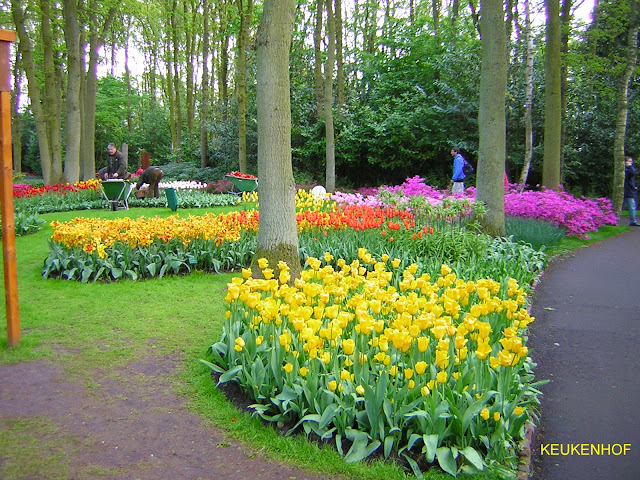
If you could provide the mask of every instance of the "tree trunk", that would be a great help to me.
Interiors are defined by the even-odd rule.
[[[238,106],[237,118],[239,139],[238,140],[238,159],[240,172],[245,173],[247,172],[247,109],[247,79],[246,50],[249,40],[249,35],[253,13],[253,0],[248,0],[246,11],[244,10],[243,0],[237,0],[237,4],[240,17],[240,31],[238,35],[238,50],[236,78],[236,94]]]
[[[21,82],[22,78],[21,71],[21,51],[19,43],[13,68],[13,73],[14,85],[11,94],[12,120],[11,124],[13,152],[13,170],[17,173],[22,173],[22,168],[21,164],[22,160],[21,125],[20,103],[21,99]]]
[[[278,262],[283,261],[289,265],[292,278],[297,278],[301,270],[298,251],[298,241],[295,208],[295,185],[293,175],[291,152],[291,120],[289,62],[289,52],[292,39],[296,5],[296,0],[265,0],[258,34],[257,53],[257,106],[258,128],[258,169],[260,204],[260,221],[256,259],[264,257],[269,261],[270,267],[275,269]],[[255,271],[257,262],[253,261]]]
[[[27,86],[38,139],[38,143],[44,184],[52,184],[51,153],[48,140],[46,122],[41,101],[41,91],[37,77],[32,45],[26,30],[24,14],[21,4],[18,0],[12,0],[11,5],[13,18],[19,41],[19,46],[22,56],[23,64],[27,81]]]
[[[504,203],[504,187],[503,178],[505,169],[506,135],[505,101],[507,76],[506,37],[503,2],[499,0],[484,0],[481,11],[482,53],[479,110],[479,151],[476,199],[486,205],[486,216],[480,220],[485,232],[495,236],[505,236]]]
[[[342,5],[342,0],[335,0],[335,17],[336,43],[337,85],[337,116],[340,121],[344,120],[344,112],[343,112],[345,101],[345,79],[343,53],[343,30]]]
[[[88,8],[89,22],[89,61],[87,69],[84,92],[84,104],[82,121],[81,148],[81,176],[82,180],[94,179],[96,170],[95,155],[95,123],[97,88],[97,68],[100,58],[99,49],[105,44],[106,36],[115,17],[116,9],[111,7],[103,24],[99,29],[96,12],[98,8],[98,2],[93,0]]]
[[[178,145],[178,141],[176,123],[175,93],[174,93],[172,71],[173,69],[171,57],[169,41],[165,38],[166,71],[166,80],[164,84],[166,91],[166,96],[168,100],[169,112],[169,119],[172,149],[176,149]]]
[[[627,38],[626,66],[618,81],[617,96],[617,107],[616,124],[614,140],[614,179],[612,204],[615,212],[621,212],[623,198],[625,161],[624,163],[625,151],[625,140],[628,117],[628,104],[629,82],[637,64],[639,19],[639,5],[638,0],[631,0],[631,9],[629,19],[629,27]]]
[[[525,151],[524,160],[519,182],[523,189],[527,181],[533,154],[533,124],[532,119],[533,113],[533,64],[534,60],[533,39],[533,34],[531,29],[530,6],[530,0],[525,0],[525,25],[526,57],[525,80],[525,114],[524,118],[525,128]]]
[[[544,133],[543,185],[552,189],[558,189],[560,182],[561,124],[561,56],[560,52],[561,34],[561,22],[559,14],[559,0],[545,0],[547,17],[546,32],[545,69],[545,110]]]
[[[59,39],[54,39],[51,23],[51,17],[49,0],[41,0],[40,3],[42,16],[41,21],[43,48],[44,85],[43,108],[50,154],[51,183],[59,183],[63,182],[61,122],[61,89],[56,74],[56,67],[54,61],[54,45],[58,44]]]
[[[314,31],[314,68],[315,90],[317,115],[319,119],[322,117],[324,109],[323,92],[322,59],[322,52],[321,48],[322,38],[322,29],[323,7],[324,3],[323,0],[316,0],[316,19]]]
[[[333,114],[333,72],[335,60],[335,21],[332,9],[332,0],[326,1],[328,39],[327,56],[325,67],[324,90],[324,112],[326,143],[326,190],[329,192],[335,192],[335,140]]]
[[[125,81],[127,88],[127,125],[129,134],[133,133],[132,99],[132,92],[131,75],[129,67],[129,48],[130,30],[132,17],[128,15],[126,25],[125,42],[124,56],[125,54]]]
[[[174,6],[171,17],[172,30],[173,52],[173,76],[174,88],[173,86],[174,96],[175,122],[176,124],[175,129],[176,141],[174,146],[174,150],[178,156],[178,162],[181,162],[182,138],[182,124],[181,90],[180,65],[180,60],[179,53],[181,48],[176,16],[177,0],[173,0],[173,4]]]
[[[74,183],[79,180],[80,164],[80,141],[81,133],[80,100],[80,87],[82,74],[80,52],[80,30],[78,22],[78,14],[76,0],[64,0],[63,4],[64,20],[64,32],[67,54],[67,79],[65,129],[66,139],[64,174],[65,182]]]
[[[185,65],[186,81],[186,102],[187,132],[190,139],[193,135],[194,131],[194,121],[195,117],[194,108],[194,80],[195,48],[196,43],[195,40],[196,35],[194,30],[195,20],[195,16],[197,13],[197,8],[194,4],[191,14],[191,20],[185,30],[185,39],[186,43],[185,48],[187,60]],[[184,17],[183,21],[186,22],[189,17],[188,2],[184,1],[183,5]]]
[[[208,139],[207,123],[209,118],[209,71],[208,67],[209,57],[209,25],[208,21],[209,13],[209,0],[203,0],[203,31],[202,54],[203,71],[202,76],[202,101],[200,111],[200,151],[201,160],[200,164],[201,168],[207,167]]]
[[[561,11],[561,59],[565,59],[569,51],[569,44],[571,28],[571,16],[572,0],[563,0]],[[567,91],[568,71],[566,61],[563,61],[561,65],[561,85],[560,89],[561,95],[561,119],[566,118],[567,104]],[[566,122],[562,121],[561,124],[560,147],[560,160],[559,164],[560,176],[560,184],[564,184],[564,147],[566,143]]]

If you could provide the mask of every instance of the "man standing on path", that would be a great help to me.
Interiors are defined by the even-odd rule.
[[[636,171],[632,157],[626,155],[625,160],[625,170],[624,191],[623,208],[626,207],[629,213],[629,225],[632,226],[640,226],[640,225],[636,220],[637,196]]]
[[[108,143],[107,149],[109,153],[109,157],[107,161],[107,166],[100,169],[98,173],[101,180],[118,179],[125,179],[127,171],[127,163],[122,152],[118,151],[114,143]]]
[[[460,153],[460,149],[456,147],[452,147],[450,154],[454,159],[453,169],[453,173],[451,181],[452,185],[452,193],[464,193],[464,187],[465,189],[464,181],[465,177],[464,170],[464,165],[465,161],[463,157]]]

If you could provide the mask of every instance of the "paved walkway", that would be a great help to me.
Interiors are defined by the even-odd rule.
[[[538,364],[535,378],[551,380],[542,389],[541,423],[536,433],[533,446],[534,478],[538,480],[640,479],[640,227],[626,233],[577,251],[570,257],[552,261],[536,290],[533,301],[533,314],[537,320],[531,325],[531,356]],[[598,446],[601,455],[591,454],[591,445]],[[602,449],[601,445],[610,447],[610,453]]]

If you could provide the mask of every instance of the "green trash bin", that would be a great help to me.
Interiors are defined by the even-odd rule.
[[[174,188],[165,188],[165,193],[167,198],[168,206],[173,212],[177,211],[177,207],[178,205],[176,193]]]

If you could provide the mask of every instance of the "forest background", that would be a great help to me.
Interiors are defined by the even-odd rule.
[[[140,152],[149,152],[152,164],[173,163],[188,176],[191,171],[203,181],[218,179],[231,170],[257,173],[256,33],[262,10],[260,0],[206,0],[96,1],[4,0],[0,26],[15,31],[13,144],[15,170],[42,176],[46,183],[90,179],[106,161],[106,143],[127,143],[130,165],[136,165]],[[478,0],[400,0],[299,0],[290,60],[293,166],[298,183],[324,183],[329,121],[335,133],[335,182],[343,188],[401,183],[406,177],[420,175],[432,186],[447,186],[451,173],[451,146],[458,146],[469,161],[477,163],[481,43]],[[573,15],[583,2],[556,1],[562,28],[560,49],[562,127],[560,168],[562,185],[574,194],[613,196],[614,146],[621,85],[627,63],[630,29],[639,29],[631,13],[633,0],[596,0],[590,19]],[[505,7],[508,48],[508,76],[506,106],[507,144],[506,172],[513,183],[522,180],[533,186],[542,183],[545,110],[545,5],[540,2],[507,0]],[[629,155],[640,153],[639,94],[636,67],[629,83],[625,148]]]

